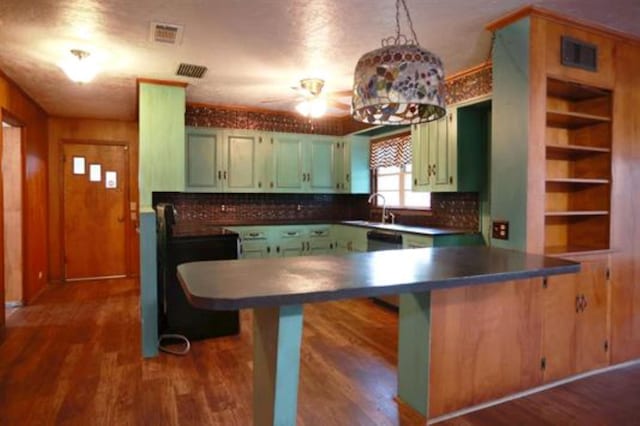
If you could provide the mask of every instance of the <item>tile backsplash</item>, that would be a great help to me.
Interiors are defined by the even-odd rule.
[[[221,225],[275,224],[326,222],[363,219],[380,220],[380,209],[372,208],[367,202],[368,194],[359,195],[343,194],[276,194],[254,193],[241,194],[233,193],[199,193],[155,192],[153,196],[153,203],[166,202],[174,204],[178,214],[176,220],[180,222],[196,222]],[[479,226],[479,202],[477,193],[432,193],[432,212],[421,214],[416,212],[396,211],[396,223],[419,226],[436,226],[478,230]]]

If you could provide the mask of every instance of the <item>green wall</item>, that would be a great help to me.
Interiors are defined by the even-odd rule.
[[[509,240],[491,239],[491,245],[498,247],[526,250],[527,168],[527,160],[529,101],[529,49],[530,19],[526,18],[497,31],[493,54],[493,87],[492,108],[491,173],[490,202],[492,219],[508,220],[510,228]]]
[[[161,85],[146,83],[140,83],[139,90],[139,150],[140,154],[139,169],[140,208],[151,207],[151,191],[184,191],[185,185],[184,179],[185,157],[185,91],[184,87]]]

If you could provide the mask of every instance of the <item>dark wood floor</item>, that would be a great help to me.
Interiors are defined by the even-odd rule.
[[[143,361],[140,356],[138,288],[134,280],[116,280],[50,286],[34,305],[20,309],[8,318],[6,340],[0,347],[0,425],[251,425],[251,311],[242,311],[242,332],[240,336],[194,342],[190,355],[183,357],[166,355]],[[407,407],[399,406],[394,400],[396,381],[396,315],[364,300],[306,305],[301,364],[298,425],[425,425],[425,419]],[[445,422],[440,425],[632,425],[640,415],[640,365],[598,376]]]

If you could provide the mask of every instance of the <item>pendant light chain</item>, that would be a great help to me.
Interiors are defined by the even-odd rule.
[[[391,37],[383,39],[382,42],[382,46],[395,45],[415,45],[420,46],[415,32],[410,14],[407,6],[405,0],[396,0],[396,12],[395,16],[396,24],[396,34],[395,38]],[[402,33],[401,35],[400,24],[400,4],[401,2],[408,22],[412,37],[412,39],[410,39]]]

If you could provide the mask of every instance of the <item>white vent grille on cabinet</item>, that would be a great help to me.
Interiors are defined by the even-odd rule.
[[[181,25],[171,24],[164,23],[152,22],[150,28],[150,37],[152,41],[167,44],[180,44],[182,41],[183,29],[185,28]]]

